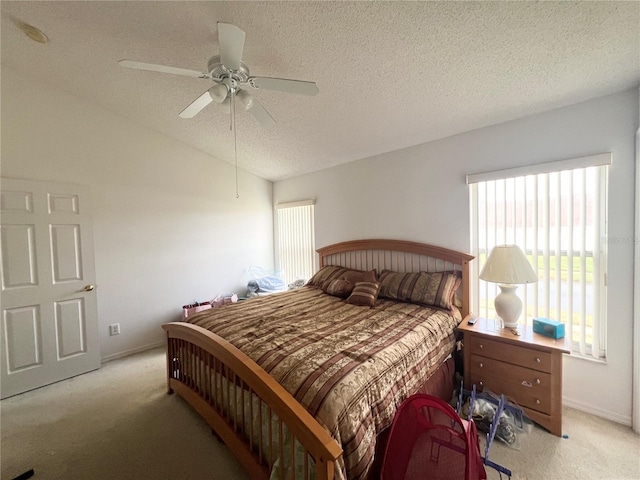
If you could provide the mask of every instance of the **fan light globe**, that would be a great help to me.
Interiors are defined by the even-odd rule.
[[[217,103],[223,103],[228,96],[228,87],[223,84],[217,84],[209,89],[209,93],[212,99]]]
[[[253,106],[254,102],[253,98],[247,91],[243,90],[239,90],[236,95],[240,100],[244,106],[246,111],[250,110]]]
[[[230,97],[228,97],[219,105],[221,105],[221,109],[224,113],[229,114],[231,113],[231,102]]]

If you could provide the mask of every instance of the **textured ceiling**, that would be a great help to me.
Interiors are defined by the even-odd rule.
[[[21,2],[1,1],[1,67],[9,67],[45,81],[101,107],[153,128],[224,160],[234,162],[233,136],[229,129],[229,118],[213,103],[193,119],[178,119],[179,111],[212,85],[208,80],[121,68],[116,62],[123,58],[205,71],[208,58],[218,53],[216,21],[231,22],[247,32],[243,60],[254,75],[316,81],[321,93],[312,97],[261,90],[251,91],[278,122],[276,126],[265,130],[246,112],[238,112],[238,166],[273,181],[429,141],[631,88],[640,84],[640,2],[622,2],[180,2],[141,1]],[[15,18],[44,30],[50,41],[45,45],[32,42],[15,26]]]

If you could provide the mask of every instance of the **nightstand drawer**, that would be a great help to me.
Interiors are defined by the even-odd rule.
[[[479,355],[520,366],[537,370],[537,371],[551,373],[551,355],[550,353],[500,342],[481,337],[470,335],[468,343],[465,347],[469,349],[469,353]]]
[[[541,372],[526,368],[509,364],[496,360],[476,355],[471,355],[471,373],[476,375],[485,376],[489,376],[501,379],[507,382],[521,384],[524,388],[533,389],[537,391],[549,391],[551,387],[551,375],[547,373]]]
[[[547,388],[541,388],[533,383],[531,387],[525,385],[520,381],[486,375],[472,371],[469,381],[476,386],[477,390],[486,389],[495,394],[503,394],[508,398],[515,402],[520,406],[529,408],[545,414],[551,414],[551,391]],[[529,382],[527,379],[523,381]]]

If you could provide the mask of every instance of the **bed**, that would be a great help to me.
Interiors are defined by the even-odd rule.
[[[399,240],[356,240],[319,248],[319,270],[305,287],[202,312],[184,322],[166,323],[168,392],[180,394],[211,426],[253,478],[365,479],[375,477],[386,428],[390,425],[397,406],[410,394],[422,391],[450,399],[453,375],[451,354],[455,344],[455,327],[469,312],[469,264],[473,256],[441,247]]]

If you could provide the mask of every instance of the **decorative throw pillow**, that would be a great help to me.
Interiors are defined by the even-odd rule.
[[[457,274],[448,272],[429,272],[399,273],[386,270],[381,273],[379,297],[386,298],[451,310],[455,292],[461,283],[461,279]]]
[[[375,270],[365,271],[352,270],[348,270],[339,278],[341,278],[355,284],[359,282],[377,282],[377,276]]]
[[[322,289],[326,294],[342,298],[346,298],[350,296],[354,288],[354,284],[348,281],[341,279],[335,279],[327,282],[323,285]]]
[[[306,285],[314,286],[322,288],[324,284],[329,282],[334,279],[340,278],[347,270],[346,268],[338,266],[324,266],[310,278]]]
[[[357,282],[355,285],[351,294],[347,300],[348,303],[355,305],[374,307],[378,294],[379,284],[376,282]]]

